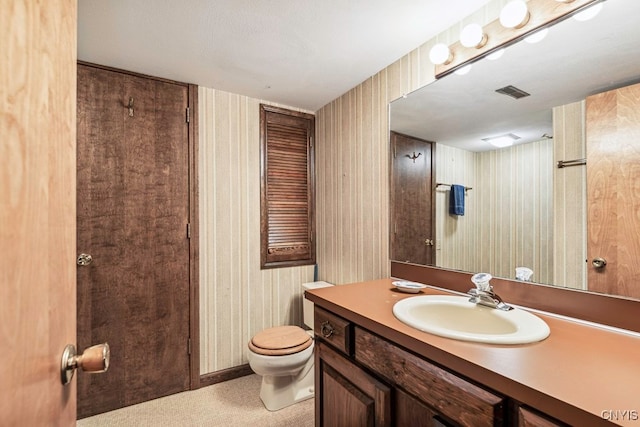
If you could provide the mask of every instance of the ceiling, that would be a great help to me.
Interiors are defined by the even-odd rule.
[[[310,111],[317,110],[489,2],[484,0],[276,0],[78,0],[78,59],[85,61],[244,95]]]

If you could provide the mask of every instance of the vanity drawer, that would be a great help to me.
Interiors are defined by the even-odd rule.
[[[566,427],[567,425],[537,412],[524,407],[518,407],[518,427]]]
[[[441,414],[464,425],[483,426],[502,425],[504,417],[504,399],[426,361],[367,331],[355,326],[355,360],[375,372],[385,379],[410,393]]]
[[[352,324],[348,321],[319,307],[314,307],[314,333],[339,350],[348,355],[352,355]]]

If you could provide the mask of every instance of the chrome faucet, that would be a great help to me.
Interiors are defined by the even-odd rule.
[[[492,277],[489,273],[478,273],[471,277],[471,281],[477,286],[469,290],[468,293],[471,297],[468,302],[506,311],[512,310],[514,308],[503,302],[503,300],[493,290],[493,288],[489,282]]]

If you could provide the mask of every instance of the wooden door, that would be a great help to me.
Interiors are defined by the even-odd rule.
[[[391,259],[399,261],[428,265],[434,265],[434,250],[435,234],[434,229],[433,174],[432,157],[433,143],[412,137],[391,132],[391,149],[392,163],[390,204],[391,202]]]
[[[0,69],[0,300],[2,305],[0,309],[0,425],[5,426],[75,426],[76,396],[76,382],[63,386],[60,379],[61,356],[66,344],[75,344],[75,150],[76,0],[50,0],[38,2],[23,0],[3,2],[0,17],[0,44],[3,57]]]
[[[586,103],[587,173],[587,211],[588,231],[587,235],[588,289],[596,292],[640,298],[640,270],[638,262],[640,256],[640,84],[634,85],[588,97]],[[606,259],[606,267],[594,268],[593,260],[598,258]]]
[[[392,425],[391,414],[391,391],[389,387],[374,378],[322,342],[317,342],[315,347],[316,379],[316,426],[382,427]]]
[[[108,342],[112,351],[111,366],[107,375],[81,375],[78,382],[78,414],[80,418],[189,389],[190,384],[189,343],[189,243],[187,234],[189,219],[189,172],[187,108],[188,104],[188,86],[81,64],[78,68],[78,155],[77,178],[78,202],[78,252],[91,255],[92,263],[78,267],[78,344],[81,348],[93,342]]]

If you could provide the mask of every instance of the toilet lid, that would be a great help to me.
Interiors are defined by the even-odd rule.
[[[306,349],[312,344],[312,339],[310,335],[306,333],[303,329],[297,326],[281,326],[266,329],[255,335],[249,343],[249,347],[254,353],[266,355],[271,355],[275,356],[293,354]]]

